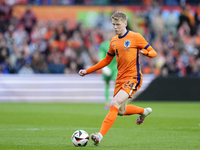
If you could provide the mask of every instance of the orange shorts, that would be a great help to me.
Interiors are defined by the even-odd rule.
[[[117,79],[115,84],[114,97],[120,90],[124,90],[129,96],[129,98],[132,98],[132,96],[135,92],[139,90],[142,84],[142,80],[143,79],[142,75],[140,79],[133,78],[135,77],[129,78],[128,78],[125,80],[120,80],[118,81]]]

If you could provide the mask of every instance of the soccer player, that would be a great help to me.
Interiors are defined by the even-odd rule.
[[[115,57],[110,64],[102,69],[102,73],[103,79],[105,82],[105,104],[104,108],[107,109],[109,109],[110,105],[109,96],[109,84],[111,80],[116,80],[117,74],[117,63]],[[113,31],[109,31],[111,32],[105,34],[105,38],[106,40],[100,44],[99,55],[99,60],[101,60],[106,56],[110,43],[111,38],[114,36],[114,32]]]
[[[115,86],[114,94],[109,111],[102,124],[100,131],[96,134],[92,133],[90,138],[94,141],[94,145],[98,146],[103,137],[108,131],[111,127],[119,114],[121,116],[126,115],[140,114],[136,121],[136,124],[141,124],[148,115],[152,112],[152,108],[144,108],[138,107],[134,105],[127,105],[128,98],[131,98],[134,93],[140,88],[142,84],[143,76],[141,71],[139,59],[141,54],[142,54],[148,57],[154,57],[158,54],[156,52],[144,38],[141,34],[130,31],[126,29],[127,23],[127,17],[125,13],[121,11],[117,11],[111,16],[113,27],[115,31],[116,35],[111,40],[109,49],[105,58],[93,66],[88,69],[79,71],[79,75],[82,76],[89,74],[108,65],[112,60],[116,56],[118,72],[116,81]]]

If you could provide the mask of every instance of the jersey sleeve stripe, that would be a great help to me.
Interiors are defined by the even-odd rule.
[[[110,54],[109,52],[106,53],[110,56],[115,56],[115,52],[114,54]]]
[[[138,85],[140,85],[141,76],[140,72],[139,59],[139,50],[137,48],[137,58],[136,62],[137,68],[137,79],[138,83],[136,84],[135,89],[137,90]]]
[[[144,49],[146,49],[151,45],[149,44],[147,45],[146,45]]]

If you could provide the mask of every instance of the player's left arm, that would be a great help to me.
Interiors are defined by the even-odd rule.
[[[141,34],[137,33],[137,38],[136,39],[138,48],[140,49],[140,53],[144,55],[152,58],[157,56],[157,53],[156,52],[152,47],[144,38]]]
[[[140,50],[140,53],[144,55],[152,58],[157,56],[157,54],[155,50],[150,46],[149,47],[145,49],[145,48]]]

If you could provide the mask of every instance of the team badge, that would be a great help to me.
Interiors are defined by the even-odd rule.
[[[125,50],[129,50],[130,44],[131,42],[128,40],[127,40],[124,42]]]

